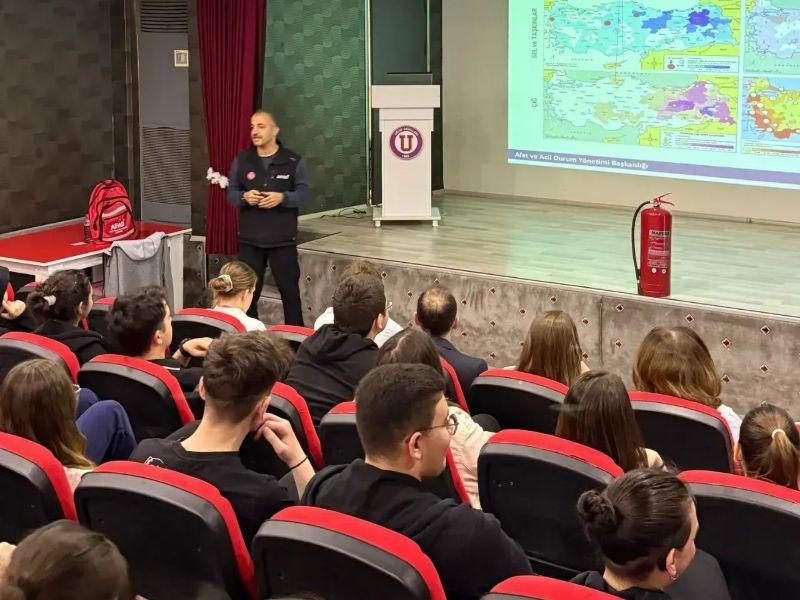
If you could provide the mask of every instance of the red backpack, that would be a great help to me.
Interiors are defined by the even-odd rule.
[[[92,242],[111,242],[126,239],[135,235],[136,227],[131,205],[126,189],[119,181],[108,179],[96,185],[90,196],[87,217],[89,221],[90,235]]]

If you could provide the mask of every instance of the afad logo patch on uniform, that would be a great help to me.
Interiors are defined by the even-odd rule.
[[[246,177],[248,181],[252,181],[254,180],[256,176],[255,172],[251,171],[246,174]]]

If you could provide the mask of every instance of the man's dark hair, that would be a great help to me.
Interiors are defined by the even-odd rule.
[[[108,316],[108,330],[109,336],[123,354],[130,356],[139,356],[143,354],[150,348],[154,334],[164,328],[164,320],[167,313],[166,294],[163,288],[156,286],[148,286],[117,297]]]
[[[341,281],[335,291],[333,298],[334,324],[340,329],[349,333],[356,333],[365,336],[369,333],[373,323],[379,314],[385,314],[386,308],[386,301],[383,284],[380,278],[368,273],[360,273],[347,277]]]
[[[208,405],[213,408],[215,415],[232,423],[238,423],[248,417],[257,403],[267,394],[286,369],[286,342],[268,332],[247,332],[222,336],[211,343],[203,363],[203,384],[207,393],[205,400]]]
[[[422,293],[417,301],[417,317],[419,324],[433,336],[438,337],[447,334],[453,326],[457,315],[457,304],[455,298],[445,287],[432,287]]]
[[[394,457],[405,439],[414,433],[431,427],[437,405],[445,391],[445,379],[430,366],[419,364],[387,364],[375,368],[364,377],[357,388],[355,395],[357,406],[356,416],[358,430],[366,455],[387,458]]]

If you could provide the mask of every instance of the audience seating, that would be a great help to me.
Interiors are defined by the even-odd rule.
[[[541,433],[517,430],[506,430],[495,434],[483,448],[478,459],[478,481],[482,509],[497,516],[506,532],[520,543],[530,559],[535,572],[561,579],[567,579],[582,571],[600,568],[594,550],[585,537],[575,509],[579,496],[588,489],[601,488],[623,473],[622,469],[607,455],[577,443]]]
[[[253,553],[261,597],[275,597],[306,592],[329,598],[400,600],[445,600],[445,595],[438,575],[431,561],[412,540],[400,534],[372,523],[351,516],[313,507],[293,507],[282,510],[262,525],[253,543]]]
[[[7,300],[11,302],[15,300],[16,298],[14,290],[10,283],[8,283],[6,287],[5,294]]]
[[[731,433],[726,421],[717,410],[693,401],[657,394],[642,392],[631,392],[630,397],[646,446],[658,452],[667,465],[676,465],[680,470],[696,469],[729,472],[733,472],[733,443]]]
[[[447,388],[446,390],[448,398],[453,402],[457,403],[462,409],[468,413],[470,412],[463,389],[462,388],[454,368],[445,359],[440,357],[441,366],[443,367]]]
[[[800,536],[800,492],[768,482],[735,475],[708,471],[685,471],[679,477],[688,484],[695,498],[700,528],[696,542],[697,547],[713,555],[721,565],[733,599],[789,598],[796,597],[800,588],[800,545],[796,544]]]
[[[494,587],[491,592],[483,596],[481,600],[514,600],[525,599],[548,600],[611,600],[618,597],[609,594],[564,581],[540,576],[519,576],[510,578]]]
[[[365,456],[361,441],[358,434],[356,422],[356,402],[345,402],[336,406],[327,414],[323,418],[320,424],[319,433],[323,454],[323,458],[326,465],[348,464],[354,460]],[[449,498],[459,502],[470,503],[469,497],[451,454],[448,449],[447,458],[447,467],[439,477],[423,482],[424,488],[442,498]]]
[[[83,525],[106,536],[114,542],[128,561],[134,590],[145,597],[155,599],[186,600],[197,598],[230,598],[234,600],[257,599],[253,564],[230,504],[213,485],[187,475],[150,465],[118,461],[103,464],[94,471],[85,475],[75,492],[75,503],[79,520]]]
[[[568,390],[567,386],[552,380],[518,371],[502,369],[491,369],[476,377],[468,393],[468,404],[472,414],[489,414],[499,421],[501,429],[520,429],[554,434],[559,409]]]
[[[163,367],[141,359],[111,354],[96,357],[82,366],[78,374],[78,381],[81,386],[91,389],[101,398],[117,400],[126,410],[137,440],[166,437],[183,425],[194,421],[194,416],[175,377]]]
[[[71,490],[63,467],[50,451],[33,441],[5,433],[0,433],[0,541],[18,543],[29,531],[63,518],[76,520],[76,514]]]
[[[20,332],[10,332],[0,336],[0,382],[9,371],[18,364],[31,359],[42,358],[63,364],[74,383],[77,381],[77,374],[80,367],[77,357],[65,344],[37,334]]]
[[[246,327],[235,317],[224,312],[200,308],[188,308],[177,311],[172,317],[173,336],[170,353],[177,351],[182,340],[205,337],[216,338],[225,333],[234,333],[246,331]],[[201,360],[197,366],[202,365]]]
[[[272,325],[268,327],[269,331],[286,340],[290,343],[291,347],[296,351],[300,344],[307,338],[314,334],[314,330],[311,328],[299,326],[285,325]]]
[[[86,320],[88,328],[108,338],[108,315],[112,308],[115,301],[115,297],[103,297],[94,301],[93,306]]]

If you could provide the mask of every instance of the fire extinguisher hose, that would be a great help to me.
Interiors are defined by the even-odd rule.
[[[638,294],[641,295],[640,273],[641,273],[639,262],[637,259],[636,250],[635,229],[638,217],[643,208],[651,203],[650,201],[646,201],[638,206],[633,216],[631,227],[631,240],[632,256],[633,260],[635,277],[636,281]]]

